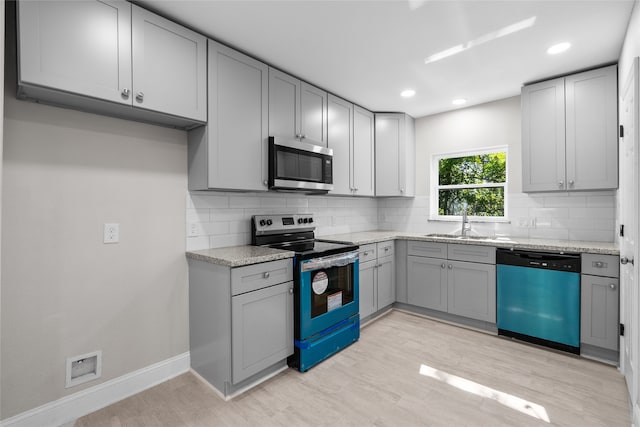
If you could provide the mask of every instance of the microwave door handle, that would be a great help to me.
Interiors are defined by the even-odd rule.
[[[345,254],[334,255],[323,257],[310,259],[301,263],[301,269],[303,272],[329,268],[332,267],[339,267],[354,263],[359,257],[359,253],[355,251],[353,252],[349,252]]]

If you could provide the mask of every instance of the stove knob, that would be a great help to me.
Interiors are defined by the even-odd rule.
[[[273,222],[271,221],[273,220],[269,219],[266,221],[267,226],[271,226]]]
[[[304,218],[303,221],[303,223],[306,223],[304,224],[308,223],[308,218]]]
[[[308,220],[309,223],[313,223],[313,218],[309,218],[309,222]]]
[[[259,223],[260,226],[265,226],[266,222],[264,219],[262,220],[260,220]]]
[[[303,223],[303,219],[302,218],[298,218],[298,224],[302,224]]]

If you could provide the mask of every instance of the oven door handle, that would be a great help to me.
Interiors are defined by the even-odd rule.
[[[358,251],[355,251],[334,255],[306,260],[301,263],[301,271],[303,272],[324,269],[332,267],[339,267],[354,263],[359,257]]]

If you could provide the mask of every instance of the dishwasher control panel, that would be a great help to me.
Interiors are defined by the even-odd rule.
[[[504,249],[497,249],[496,254],[496,264],[509,265],[542,269],[561,271],[566,271],[579,273],[581,269],[581,261],[580,254],[533,251]]]

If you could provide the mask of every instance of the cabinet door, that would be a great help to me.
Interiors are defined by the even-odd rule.
[[[302,136],[301,142],[308,142],[316,145],[327,146],[327,136],[328,96],[327,92],[301,81],[300,92],[300,132]]]
[[[352,162],[352,185],[354,189],[354,194],[362,196],[375,196],[375,180],[374,167],[375,161],[374,152],[375,148],[374,139],[374,114],[355,105],[353,117],[353,144],[351,156]]]
[[[18,37],[20,82],[43,86],[122,104],[131,104],[131,96],[123,95],[123,91],[131,91],[131,5],[124,1],[96,1],[75,2],[27,1],[18,2]]]
[[[408,304],[419,306],[446,312],[447,310],[447,277],[446,260],[440,259],[412,256],[408,256],[407,269],[407,282]]]
[[[523,179],[522,186],[524,192],[566,190],[565,167],[565,126],[564,79],[560,78],[523,87],[521,96],[522,110],[522,167]]]
[[[137,107],[177,116],[184,117],[206,122],[207,118],[206,53],[206,38],[203,36],[141,8],[133,4],[132,13],[133,104]]]
[[[565,78],[566,98],[566,167],[567,189],[572,190],[590,190],[613,189],[618,187],[618,149],[617,88],[617,65],[576,74]]]
[[[404,116],[397,114],[376,114],[375,117],[375,171],[376,177],[375,190],[377,196],[397,196],[401,195],[400,190],[399,163],[400,147],[400,143],[404,138]]]
[[[618,332],[619,318],[619,279],[585,275],[581,275],[581,342],[587,344],[616,351],[618,350],[619,336]]]
[[[283,138],[286,140],[297,138],[300,133],[300,110],[299,106],[300,98],[300,80],[270,67],[269,72],[269,136],[273,136]]]
[[[379,258],[377,264],[377,309],[379,310],[392,304],[395,302],[395,265],[393,256],[389,256],[387,257]]]
[[[267,179],[268,123],[268,66],[241,53],[213,41],[209,41],[208,69],[209,73],[209,109],[208,132],[209,143],[208,156],[208,188],[267,191],[265,183]]]
[[[354,108],[353,104],[329,94],[328,103],[328,147],[333,149],[333,189],[329,194],[344,195],[352,195],[351,174],[350,176],[352,158],[351,151],[353,135],[352,123],[353,121]]]
[[[376,276],[375,272],[376,268],[376,260],[360,264],[359,271],[359,310],[360,318],[362,319],[374,313],[377,309],[377,295]]]
[[[494,265],[454,261],[448,261],[448,309],[449,313],[492,323],[496,323],[496,269]]]
[[[232,297],[232,383],[236,384],[287,357],[293,353],[293,282],[288,282],[255,291],[242,294]]]

